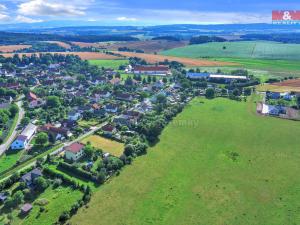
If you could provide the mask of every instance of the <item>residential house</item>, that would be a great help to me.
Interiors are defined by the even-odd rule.
[[[35,125],[31,124],[29,124],[21,133],[15,140],[11,145],[11,149],[14,150],[18,150],[26,148],[34,134],[36,133],[37,127]]]
[[[26,183],[24,184],[28,185],[26,186],[31,188],[34,187],[34,183],[37,178],[43,175],[42,174],[42,173],[40,169],[36,168],[34,169],[29,172],[25,174],[21,177],[20,181]]]
[[[27,96],[27,100],[29,101],[29,108],[34,108],[39,107],[45,104],[45,102],[41,99],[37,97],[34,93],[30,92],[29,92]]]
[[[113,119],[113,122],[121,126],[125,126],[130,127],[133,125],[136,125],[137,123],[138,118],[136,117],[124,114],[117,116]]]
[[[118,110],[118,105],[114,104],[109,104],[105,105],[105,111],[109,113],[116,113]]]
[[[78,112],[76,111],[72,111],[68,113],[68,120],[76,121],[80,119],[81,118],[81,114]]]
[[[70,129],[73,129],[77,127],[78,125],[77,121],[66,119],[64,119],[61,124],[62,124],[62,127]]]
[[[132,101],[133,100],[133,96],[131,94],[123,93],[118,93],[120,94],[116,94],[116,98],[117,100],[126,101]]]
[[[33,206],[31,204],[27,203],[25,204],[21,207],[21,214],[25,215],[26,214],[27,214],[32,210]]]
[[[115,86],[120,85],[121,81],[122,80],[118,78],[114,78],[110,80],[110,83]]]
[[[76,161],[81,158],[84,154],[84,147],[86,147],[82,144],[77,142],[75,143],[74,143],[66,147],[64,147],[65,155],[66,159],[69,160]]]
[[[267,92],[266,94],[269,99],[280,99],[281,95],[281,93],[279,92]]]
[[[68,138],[72,136],[72,134],[69,129],[62,127],[58,127],[54,126],[51,124],[47,124],[45,125],[40,127],[38,131],[45,132],[49,135],[49,137],[51,136],[53,141],[54,140],[56,141],[58,140],[62,140],[66,138]]]
[[[0,192],[0,203],[4,203],[4,201],[8,198],[7,194],[2,192],[1,194]]]
[[[104,134],[104,135],[108,136],[112,136],[115,132],[116,134],[116,129],[113,125],[107,124],[103,126],[101,127],[103,128],[101,128]]]

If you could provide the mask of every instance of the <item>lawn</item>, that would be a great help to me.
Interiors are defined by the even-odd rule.
[[[15,221],[14,219],[12,223],[14,225],[43,225],[50,225],[57,221],[62,212],[66,210],[70,210],[72,205],[82,197],[82,193],[80,191],[71,189],[71,188],[62,186],[56,189],[52,189],[52,187],[47,188],[34,202],[32,211],[22,220],[16,215]],[[44,206],[46,211],[39,213],[40,206],[36,203],[42,200],[47,200],[49,203]],[[15,214],[19,212],[15,212]]]
[[[82,140],[83,143],[91,142],[92,146],[101,149],[105,152],[107,152],[115,156],[121,156],[124,150],[124,144],[104,138],[98,135],[92,135]]]
[[[226,99],[207,100],[199,98],[192,101],[186,108],[163,132],[157,145],[149,150],[148,154],[135,160],[133,165],[126,167],[120,174],[98,190],[93,196],[88,209],[80,209],[76,216],[71,219],[72,224],[102,224],[140,224],[186,225],[191,224],[203,225],[212,224],[218,225],[229,224],[233,225],[246,224],[252,225],[279,224],[300,224],[299,206],[300,190],[300,170],[299,143],[300,127],[298,122],[291,121],[268,117],[260,117],[254,112],[255,104],[247,102],[237,102]]]
[[[128,65],[129,61],[127,60],[123,60],[119,59],[121,60],[115,59],[117,60],[89,60],[90,64],[93,65],[97,65],[97,66],[106,68],[117,69],[120,67],[118,66],[124,65]]]
[[[14,166],[18,160],[19,160],[22,153],[22,151],[16,151],[10,150],[5,153],[5,154],[0,157],[0,174]]]

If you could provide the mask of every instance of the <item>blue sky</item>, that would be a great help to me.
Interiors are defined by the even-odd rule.
[[[271,22],[271,10],[300,10],[300,0],[250,0],[246,1],[238,0],[0,0],[0,23],[18,23],[22,22],[29,23],[41,22],[57,20],[75,20],[96,22],[117,25],[133,25],[166,24],[184,23],[205,24],[238,23],[248,23]]]

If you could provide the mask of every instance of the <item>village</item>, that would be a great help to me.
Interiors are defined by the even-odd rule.
[[[162,130],[177,114],[181,112],[186,104],[195,96],[203,96],[209,99],[217,97],[224,97],[239,101],[245,101],[255,91],[255,85],[259,84],[259,80],[242,70],[238,70],[231,74],[222,74],[222,70],[214,74],[191,69],[187,71],[177,62],[164,62],[154,65],[140,64],[141,60],[136,58],[130,60],[131,64],[122,66],[121,70],[94,67],[75,56],[49,55],[43,55],[20,58],[16,56],[2,60],[0,73],[1,77],[0,89],[1,101],[0,106],[3,111],[12,111],[11,106],[18,106],[16,113],[19,117],[13,132],[6,143],[2,143],[2,149],[3,159],[8,156],[17,158],[9,165],[0,171],[2,181],[0,185],[0,200],[2,204],[1,211],[26,217],[35,206],[31,203],[36,200],[36,196],[49,188],[49,186],[70,185],[82,193],[82,198],[73,206],[71,211],[65,212],[59,217],[59,221],[67,220],[79,208],[89,201],[92,189],[97,187],[113,176],[119,174],[122,167],[131,163],[135,157],[146,154],[148,146],[156,143]],[[271,92],[262,93],[265,102],[258,103],[257,113],[267,115],[278,116],[289,119],[299,119],[299,110],[291,108],[296,105],[297,93],[278,94]],[[284,107],[282,102],[291,103]],[[41,213],[44,208],[40,207]]]

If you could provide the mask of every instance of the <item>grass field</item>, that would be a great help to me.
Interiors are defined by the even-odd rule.
[[[161,54],[171,56],[183,57],[198,58],[203,58],[207,57],[212,58],[243,58],[266,59],[273,59],[296,60],[300,60],[300,44],[286,44],[274,42],[262,41],[244,41],[242,42],[217,42],[195,45],[191,45],[184,47],[169,50],[161,52]]]
[[[254,111],[255,104],[231,101],[227,99],[204,100],[200,98],[192,101],[186,108],[163,132],[157,145],[149,150],[148,154],[135,160],[133,165],[126,167],[121,174],[99,189],[93,196],[88,209],[80,209],[76,216],[71,219],[72,224],[102,224],[131,224],[162,224],[167,225],[210,224],[219,225],[228,224],[232,225],[299,224],[300,220],[299,207],[300,187],[300,170],[299,143],[300,127],[298,122],[258,116]]]
[[[98,135],[92,135],[82,140],[83,143],[87,143],[89,140],[93,146],[97,148],[101,149],[105,152],[107,152],[115,156],[121,156],[124,150],[124,145],[121,143],[104,138]]]
[[[117,69],[120,67],[118,66],[124,65],[128,65],[129,63],[129,61],[127,60],[89,60],[90,64],[99,66],[100,67],[115,69]]]
[[[22,153],[22,151],[17,151],[13,152],[11,149],[10,151],[0,157],[0,173],[1,173],[9,169],[14,165],[16,164],[16,163],[19,159]]]
[[[115,53],[128,57],[136,57],[141,58],[152,64],[165,61],[165,60],[174,61],[180,62],[186,66],[192,67],[205,66],[237,66],[240,64],[221,61],[204,59],[194,59],[190,57],[180,57],[168,56],[152,54],[139,53],[131,52],[117,52],[119,51],[115,52]]]
[[[71,206],[78,200],[82,197],[82,193],[78,190],[74,190],[68,187],[60,187],[54,190],[50,187],[40,195],[38,197],[33,204],[33,208],[31,212],[22,220],[16,215],[14,221],[13,219],[12,225],[42,225],[51,225],[56,222],[61,213],[66,210],[70,210]],[[40,206],[35,203],[42,199],[49,201],[45,206],[45,212],[39,213]],[[19,213],[19,210],[15,210],[15,214]]]

